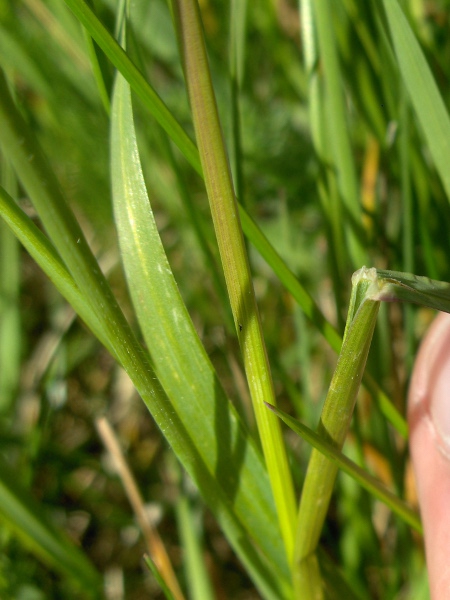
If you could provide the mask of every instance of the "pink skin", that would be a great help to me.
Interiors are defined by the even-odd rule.
[[[408,406],[408,417],[410,428],[410,446],[417,485],[421,514],[424,527],[426,558],[432,600],[444,600],[450,598],[450,314],[440,314],[433,323],[422,344],[416,360],[410,387]]]

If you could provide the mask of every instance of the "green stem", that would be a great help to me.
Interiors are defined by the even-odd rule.
[[[173,11],[177,27],[180,48],[203,172],[233,315],[264,453],[278,514],[280,526],[288,560],[292,560],[294,545],[295,503],[294,489],[279,421],[264,405],[264,401],[275,405],[274,390],[264,343],[260,319],[253,288],[252,279],[227,157],[208,65],[198,6],[196,0],[173,0]]]
[[[340,450],[344,442],[347,433],[368,355],[380,302],[370,299],[378,290],[376,270],[363,268],[353,276],[352,293],[343,345],[327,396],[320,420],[318,433]],[[308,560],[315,553],[331,496],[338,467],[317,450],[313,450],[309,464],[302,494],[298,519],[296,544],[294,560],[296,568],[294,582],[296,591],[310,589],[314,591],[309,597],[316,598],[321,588],[321,580],[316,570],[310,570]],[[307,598],[303,593],[302,598]]]

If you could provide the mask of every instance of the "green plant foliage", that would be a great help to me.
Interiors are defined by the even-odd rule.
[[[450,206],[449,151],[450,48],[446,1],[351,0],[280,2],[164,0],[136,3],[108,0],[7,0],[0,5],[0,465],[0,598],[109,598],[111,588],[128,598],[173,598],[155,555],[144,567],[142,557],[148,553],[125,494],[96,433],[94,420],[105,413],[117,432],[125,457],[150,508],[185,597],[270,598],[426,598],[426,572],[418,518],[410,485],[405,402],[412,361],[422,335],[436,311],[449,309]],[[365,264],[362,278],[351,293],[351,276]],[[379,498],[393,510],[379,519]],[[340,468],[352,473],[359,484],[346,477],[334,479]],[[279,417],[309,442],[300,441]]]
[[[120,76],[115,86],[112,116],[112,163],[114,207],[122,256],[132,299],[156,374],[171,401],[172,409],[178,416],[191,440],[192,451],[198,451],[218,487],[207,491],[213,479],[199,480],[199,466],[193,465],[192,475],[198,485],[214,502],[212,508],[238,549],[250,534],[280,573],[286,568],[281,559],[280,533],[275,526],[275,513],[268,486],[267,474],[262,458],[226,397],[189,317],[173,277],[152,215],[139,161],[131,109],[131,98],[128,85]],[[242,560],[250,559],[248,548],[243,551]],[[192,461],[186,451],[186,467]],[[245,536],[242,525],[249,531]],[[220,414],[220,428],[216,421]],[[260,507],[255,511],[255,501]],[[223,437],[225,429],[230,433]],[[183,461],[183,452],[178,457]],[[197,374],[194,382],[192,373]]]

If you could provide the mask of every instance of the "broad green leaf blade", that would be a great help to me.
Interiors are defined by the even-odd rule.
[[[450,201],[450,170],[448,166],[448,158],[450,154],[450,119],[438,88],[420,47],[397,0],[383,0],[400,72],[408,91],[410,100],[420,123],[437,170],[441,179],[449,201]]]
[[[101,23],[83,0],[65,0],[68,6],[118,70],[130,84],[131,88],[140,98],[153,116],[179,148],[194,169],[203,177],[197,148],[184,132],[180,133],[180,125],[174,119],[150,85],[142,76],[123,50]],[[334,350],[338,352],[340,347],[339,335],[324,317],[317,305],[295,276],[289,269],[258,226],[241,205],[239,205],[239,212],[244,232],[256,248],[271,267],[302,308],[308,318],[315,324]],[[186,151],[185,146],[189,146],[190,150]]]
[[[377,274],[379,279],[379,291],[373,297],[378,300],[383,301],[400,301],[409,302],[441,311],[446,312],[450,312],[450,283],[430,279],[426,277],[401,272],[382,270],[377,270]]]
[[[51,239],[94,316],[102,325],[108,345],[131,379],[176,454],[183,457],[183,464],[197,483],[204,497],[208,497],[211,506],[217,510],[219,520],[227,531],[243,561],[267,598],[285,597],[288,591],[281,591],[278,584],[283,585],[282,578],[287,569],[283,561],[282,553],[273,551],[279,541],[276,537],[271,552],[275,555],[273,563],[280,566],[276,581],[251,543],[249,534],[236,517],[229,499],[239,483],[237,468],[233,474],[233,478],[226,492],[217,486],[216,473],[208,470],[179,417],[172,407],[151,365],[146,353],[138,343],[116,301],[97,263],[73,214],[67,204],[54,174],[33,134],[28,128],[13,102],[4,76],[0,72],[0,142],[36,209]],[[247,446],[232,446],[235,460],[243,459]],[[236,440],[230,437],[223,441],[227,451]],[[270,515],[270,494],[266,493],[267,507]],[[221,414],[214,413],[218,424],[222,425]],[[215,465],[219,474],[224,464]],[[217,443],[213,440],[212,449]],[[236,438],[242,440],[242,434]],[[269,529],[273,526],[270,520]]]
[[[365,489],[376,498],[387,505],[396,514],[420,533],[422,533],[422,527],[419,516],[409,505],[400,499],[374,477],[356,464],[330,443],[306,426],[286,413],[270,405],[266,405],[282,419],[289,427],[325,456],[334,462],[338,467],[349,475],[354,479]]]
[[[225,395],[215,372],[196,333],[178,290],[157,231],[141,170],[132,115],[130,91],[124,79],[119,74],[114,90],[111,141],[114,209],[122,257],[133,303],[156,372],[172,404],[171,408],[183,424],[191,446],[195,448],[210,475],[207,482],[194,466],[187,464],[184,450],[178,449],[177,455],[201,490],[241,559],[253,574],[258,585],[270,596],[270,577],[251,548],[250,540],[254,541],[262,554],[281,580],[288,577],[287,565],[285,561],[266,470],[261,456]]]
[[[18,486],[16,474],[10,472],[6,465],[0,462],[0,517],[8,527],[17,534],[27,547],[53,569],[68,576],[79,584],[87,593],[91,593],[93,597],[100,597],[101,593],[102,579],[88,559],[75,545],[50,523],[47,517],[38,503],[34,502],[29,492]]]

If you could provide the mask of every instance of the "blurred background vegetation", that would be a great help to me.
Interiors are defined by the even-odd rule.
[[[327,73],[320,58],[309,70],[299,5],[293,0],[267,0],[235,6],[242,12],[242,55],[230,63],[230,2],[202,0],[201,9],[216,94],[239,198],[330,321],[343,331],[352,272],[361,266],[354,258],[361,255],[368,266],[412,272],[449,282],[450,209],[393,60],[381,6],[377,1],[333,0],[331,16],[340,69],[337,74],[345,110],[346,130],[363,224],[356,233],[358,252],[352,253],[345,210],[334,212],[342,178],[333,145],[333,110]],[[177,465],[170,450],[123,371],[77,319],[32,260],[0,222],[0,446],[3,465],[41,506],[43,511],[81,547],[110,586],[109,598],[163,598],[142,557],[145,547],[130,506],[94,424],[104,414],[113,425],[141,491],[182,582],[185,556],[179,530],[178,497],[186,495],[216,598],[257,599],[257,593],[195,490]],[[93,75],[83,31],[64,3],[58,0],[0,0],[0,63],[14,87],[19,107],[45,150],[127,317],[134,319],[121,268],[111,206],[109,162],[109,118]],[[248,393],[228,308],[220,296],[222,277],[203,184],[174,147],[169,147],[155,122],[136,100],[134,104],[140,152],[149,193],[162,240],[185,303],[226,390],[253,429]],[[426,598],[422,541],[343,475],[339,480],[321,545],[363,597],[384,598]],[[315,427],[337,358],[258,254],[249,246],[255,288],[280,407]],[[129,49],[134,60],[190,135],[193,131],[169,8],[163,0],[134,2],[130,15],[136,46]],[[402,413],[412,359],[433,311],[384,305],[370,358],[370,369]],[[405,442],[389,429],[367,392],[362,392],[347,450],[355,459],[360,449],[373,473],[415,500]],[[82,598],[87,594],[60,577],[5,525],[0,528],[0,597],[13,599]],[[433,72],[445,102],[449,100],[450,55],[449,6],[447,0],[411,0],[402,4]],[[297,485],[301,484],[309,454],[308,446],[287,431]],[[113,32],[116,1],[94,1],[96,15]],[[203,229],[217,270],[207,263],[195,229]],[[3,185],[16,186],[6,161],[2,161]],[[33,217],[33,209],[20,189],[15,188],[22,207]],[[319,77],[318,97],[314,88],[313,77]],[[105,67],[112,80],[113,70],[105,59]],[[184,199],[187,194],[193,207],[188,211]]]

